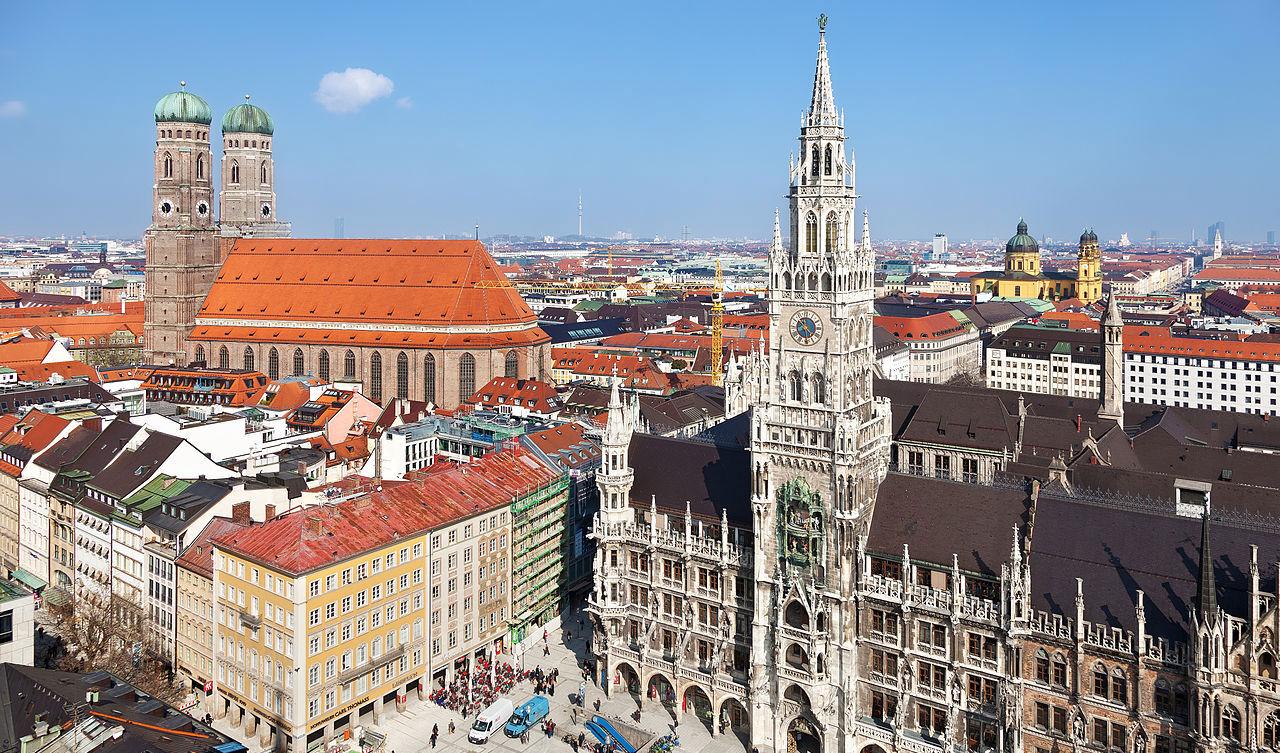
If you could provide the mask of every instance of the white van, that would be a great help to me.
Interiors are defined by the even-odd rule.
[[[502,728],[511,717],[514,711],[514,704],[508,699],[500,698],[481,712],[468,733],[468,741],[474,743],[484,743],[498,730]]]

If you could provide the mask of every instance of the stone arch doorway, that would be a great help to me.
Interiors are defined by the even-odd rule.
[[[796,753],[821,753],[822,749],[821,737],[817,729],[803,716],[797,716],[787,727],[787,750]]]
[[[743,742],[744,746],[748,744],[751,731],[749,713],[745,705],[738,698],[729,697],[721,704],[718,722],[720,734],[731,732]]]
[[[696,684],[690,684],[685,690],[683,696],[681,710],[683,714],[692,714],[711,731],[713,720],[713,707],[709,694]]]
[[[647,696],[650,700],[660,703],[675,719],[676,699],[675,689],[670,680],[660,673],[654,673],[649,680],[646,691]]]
[[[641,698],[641,683],[639,675],[631,665],[621,661],[616,667],[614,680],[615,684],[615,689],[621,689],[626,691],[639,705]]]

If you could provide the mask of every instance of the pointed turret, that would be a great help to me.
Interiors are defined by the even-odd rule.
[[[1114,420],[1123,424],[1124,412],[1124,393],[1123,317],[1118,306],[1117,296],[1113,290],[1108,296],[1108,305],[1102,319],[1103,357],[1101,404],[1099,408],[1099,418]]]
[[[807,124],[811,126],[822,125],[838,125],[839,121],[831,81],[825,36],[826,16],[822,14],[819,18],[820,36],[812,98]]]
[[[620,384],[621,380],[617,375],[617,370],[615,366],[611,386],[611,392],[604,438],[605,445],[625,445],[629,443],[631,431],[630,423],[620,393]]]
[[[773,234],[770,249],[770,253],[781,253],[783,249],[782,244],[782,239],[780,227],[780,218],[779,211],[776,207],[773,225]]]
[[[871,241],[869,221],[869,212],[864,209],[863,214],[863,219],[861,243],[862,250],[866,252],[871,251]]]
[[[1201,624],[1207,624],[1215,619],[1217,612],[1216,589],[1216,582],[1214,577],[1213,560],[1210,543],[1210,509],[1207,497],[1202,522],[1202,531],[1199,570],[1196,599],[1197,617]]]

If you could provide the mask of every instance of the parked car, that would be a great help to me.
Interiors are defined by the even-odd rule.
[[[516,707],[505,727],[505,732],[508,737],[517,738],[547,716],[549,712],[549,700],[542,696],[534,696]]]
[[[500,698],[482,711],[478,716],[468,733],[468,741],[474,743],[485,743],[497,729],[503,725],[511,716],[514,710],[513,703],[508,699]]]

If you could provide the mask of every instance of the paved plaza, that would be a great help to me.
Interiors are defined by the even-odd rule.
[[[535,753],[570,751],[564,735],[584,733],[586,741],[595,741],[582,725],[594,713],[621,720],[646,731],[656,738],[675,731],[681,742],[680,750],[689,753],[740,753],[749,749],[742,730],[741,737],[730,732],[713,737],[708,726],[691,712],[674,715],[655,700],[643,699],[639,723],[632,716],[637,707],[638,700],[616,684],[613,697],[606,697],[594,680],[587,680],[586,710],[578,709],[575,723],[571,696],[575,695],[582,678],[579,660],[589,656],[586,640],[581,636],[581,624],[570,618],[569,625],[574,638],[566,644],[563,630],[550,632],[549,655],[544,655],[541,640],[524,655],[524,667],[531,669],[539,667],[545,672],[560,670],[554,696],[547,695],[551,705],[549,717],[556,725],[554,737],[549,739],[536,726],[527,745],[498,731],[484,744],[469,743],[465,736],[476,716],[465,717],[427,700],[419,701],[412,692],[405,712],[397,714],[393,704],[388,704],[380,723],[368,726],[387,736],[385,753],[416,753],[433,751],[429,739],[433,725],[439,725],[440,735],[435,750],[448,753],[489,751],[493,753]],[[506,696],[517,705],[534,694],[533,682],[521,682]],[[216,728],[243,742],[243,731],[233,728],[226,719],[214,721]],[[262,747],[255,737],[246,743],[252,753],[262,753]],[[448,734],[449,722],[455,723],[455,733]],[[595,700],[601,701],[599,713],[594,710]],[[500,661],[511,661],[511,656],[501,656]]]

